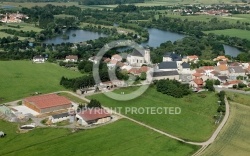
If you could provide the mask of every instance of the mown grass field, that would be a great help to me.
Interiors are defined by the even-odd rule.
[[[114,123],[93,129],[80,131],[73,133],[66,129],[38,128],[24,134],[16,134],[17,126],[13,124],[4,122],[0,120],[0,128],[8,134],[5,138],[1,138],[0,147],[5,147],[0,150],[1,156],[39,156],[50,155],[48,156],[69,155],[79,156],[86,155],[93,155],[97,156],[114,155],[124,156],[131,155],[141,155],[145,156],[148,155],[171,156],[173,155],[178,156],[191,155],[200,147],[198,146],[184,144],[143,127],[135,123],[129,121],[125,119],[122,119]]]
[[[226,30],[221,30],[205,31],[205,33],[209,34],[207,33],[212,33],[222,35],[226,35],[232,37],[236,37],[244,39],[246,39],[250,40],[250,31],[237,29],[224,29]]]
[[[249,123],[250,117],[250,106],[248,105],[243,105],[238,103],[230,102],[230,115],[228,120],[225,126],[220,133],[218,137],[213,144],[212,144],[206,149],[202,155],[207,156],[223,156],[230,155],[245,156],[249,155],[250,151],[250,121]]]
[[[206,141],[211,135],[217,126],[214,123],[213,117],[216,113],[218,106],[217,100],[218,100],[217,96],[213,93],[208,92],[200,94],[203,94],[207,96],[204,98],[200,97],[195,93],[191,95],[179,99],[159,93],[156,89],[152,87],[147,90],[143,95],[135,99],[128,101],[117,101],[110,98],[103,94],[98,94],[88,97],[90,99],[96,99],[100,101],[102,105],[107,106],[112,108],[121,107],[123,108],[121,112],[127,116],[151,126],[186,140],[199,141]],[[125,107],[137,107],[135,108],[144,107],[181,107],[181,113],[176,115],[164,113],[160,114],[142,113],[144,114],[137,113],[133,113],[128,110],[126,115]],[[119,95],[122,91],[126,94],[137,89],[133,87],[129,88],[115,90]]]
[[[29,31],[33,30],[35,32],[39,32],[43,29],[33,26],[35,25],[27,23],[21,22],[23,23],[14,23],[2,24],[0,27],[0,29],[13,29],[18,31],[22,30],[23,31]],[[20,28],[8,27],[11,26],[18,26],[19,24]]]
[[[82,75],[80,72],[72,71],[65,68],[61,67],[56,64],[49,63],[39,64],[32,63],[32,61],[0,61],[0,77],[1,75],[0,82],[0,103],[16,100],[26,97],[35,92],[40,92],[45,93],[62,90],[65,90],[65,88],[59,85],[60,80],[62,76],[71,77],[78,77]]]

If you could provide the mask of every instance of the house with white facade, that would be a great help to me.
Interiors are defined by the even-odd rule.
[[[33,58],[33,62],[36,63],[44,63],[45,62],[45,58],[41,55],[37,55],[39,56],[34,56]]]
[[[76,55],[68,55],[67,57],[66,55],[65,62],[77,62],[78,60],[78,56]]]
[[[229,67],[228,71],[229,69],[229,78],[232,80],[236,80],[238,76],[245,76],[246,75],[246,71],[240,66],[233,66]]]

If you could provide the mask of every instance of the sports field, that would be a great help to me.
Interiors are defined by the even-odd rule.
[[[120,120],[115,122],[98,128],[87,130],[82,130],[72,134],[68,129],[45,128],[38,128],[27,133],[21,134],[16,133],[17,126],[11,123],[4,122],[0,120],[0,129],[8,134],[5,138],[1,138],[0,145],[1,148],[0,153],[1,156],[46,156],[72,155],[77,156],[87,155],[104,156],[117,155],[121,156],[134,155],[141,155],[146,156],[146,155],[169,156],[175,155],[176,156],[192,155],[199,147],[199,146],[188,145],[169,138],[125,119]]]
[[[15,100],[26,97],[35,92],[40,92],[45,93],[62,90],[65,90],[65,88],[59,85],[60,79],[62,76],[71,77],[77,77],[83,75],[79,72],[75,72],[59,66],[56,64],[51,63],[37,64],[32,63],[32,61],[0,61],[0,103]]]
[[[244,39],[246,39],[250,40],[250,31],[237,29],[224,29],[226,30],[221,30],[205,31],[205,33],[209,34],[207,33],[212,33],[222,35],[226,35],[232,37],[236,37]]]
[[[97,99],[105,106],[112,107],[110,108],[122,107],[122,113],[138,121],[140,121],[146,124],[186,140],[199,141],[206,141],[210,137],[217,126],[214,123],[213,117],[216,113],[218,106],[217,100],[218,101],[217,97],[214,93],[206,92],[200,93],[207,97],[201,97],[194,93],[194,94],[179,99],[159,93],[156,89],[152,87],[147,90],[143,95],[135,99],[128,101],[117,101],[110,98],[103,94],[97,94],[87,98],[93,99]],[[181,113],[176,115],[161,113],[163,114],[139,113],[134,113],[129,111],[125,112],[125,107],[134,107],[138,108],[140,107],[144,108],[149,107],[181,107]],[[132,87],[128,88],[115,90],[119,94],[123,91],[126,95],[137,88]]]

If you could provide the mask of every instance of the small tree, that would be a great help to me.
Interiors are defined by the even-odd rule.
[[[220,85],[220,81],[218,79],[214,81],[215,86],[216,85]]]
[[[142,72],[140,76],[141,81],[142,80],[146,80],[147,76],[145,72]]]
[[[89,108],[101,108],[101,104],[98,100],[92,99],[91,99],[90,103],[86,106]]]

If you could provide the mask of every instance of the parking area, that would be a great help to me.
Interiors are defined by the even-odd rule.
[[[10,107],[12,108],[16,111],[25,115],[28,114],[33,114],[31,115],[35,116],[39,115],[39,113],[25,106],[13,106],[15,107]]]

